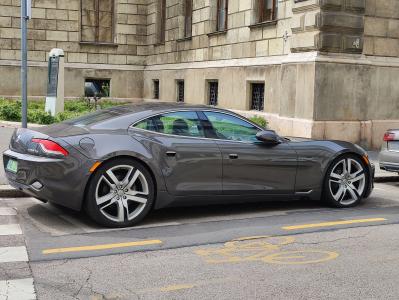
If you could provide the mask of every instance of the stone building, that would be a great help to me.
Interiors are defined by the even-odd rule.
[[[399,0],[85,0],[33,0],[32,18],[29,22],[29,97],[43,97],[46,91],[47,55],[51,48],[61,48],[66,52],[65,93],[67,97],[81,97],[84,93],[84,82],[93,80],[110,84],[110,97],[135,100],[142,99],[155,99],[210,104],[235,110],[245,115],[260,114],[267,118],[271,127],[282,134],[316,138],[344,139],[374,148],[380,146],[383,132],[390,127],[399,127]],[[19,96],[20,22],[19,0],[0,0],[0,96]]]

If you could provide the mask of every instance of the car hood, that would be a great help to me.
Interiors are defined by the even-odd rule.
[[[327,144],[331,147],[336,149],[336,151],[348,150],[363,155],[367,154],[367,151],[360,146],[356,144],[350,142],[337,140],[326,140],[314,139],[298,137],[284,137],[288,139],[289,139],[290,143],[293,143],[293,145],[297,145],[299,146],[303,144],[308,146],[310,142],[311,143],[322,147],[327,145]]]

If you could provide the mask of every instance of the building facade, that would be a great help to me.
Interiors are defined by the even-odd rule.
[[[62,48],[65,52],[65,93],[68,98],[84,96],[84,82],[92,80],[109,84],[111,98],[138,100],[143,99],[211,104],[235,110],[245,115],[264,115],[269,122],[269,126],[282,134],[314,138],[344,139],[371,148],[380,147],[384,130],[399,125],[399,0],[85,0],[33,0],[32,18],[29,22],[29,97],[44,97],[46,90],[47,64],[48,51],[53,48]],[[20,9],[18,0],[0,0],[0,95],[7,97],[19,95],[20,37]]]

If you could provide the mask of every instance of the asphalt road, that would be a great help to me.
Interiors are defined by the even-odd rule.
[[[38,299],[287,299],[397,299],[399,274],[399,183],[379,183],[369,200],[356,208],[343,210],[327,208],[313,202],[287,202],[171,209],[166,209],[155,212],[139,227],[120,230],[113,230],[101,228],[87,220],[84,215],[37,201],[31,198],[2,200],[17,209],[26,242]]]

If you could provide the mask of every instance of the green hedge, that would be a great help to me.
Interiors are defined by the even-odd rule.
[[[95,104],[89,103],[84,99],[77,100],[69,100],[65,102],[64,112],[58,114],[54,117],[47,112],[45,112],[45,100],[35,101],[28,101],[28,122],[39,124],[51,124],[80,116],[86,114],[95,110],[94,105]],[[21,121],[21,100],[9,100],[0,98],[0,120],[11,121]],[[119,103],[109,100],[103,100],[98,102],[99,108],[105,108],[117,105],[125,104],[127,103]]]
[[[267,120],[263,117],[259,116],[255,116],[248,118],[253,122],[264,128],[267,128],[268,124]]]

